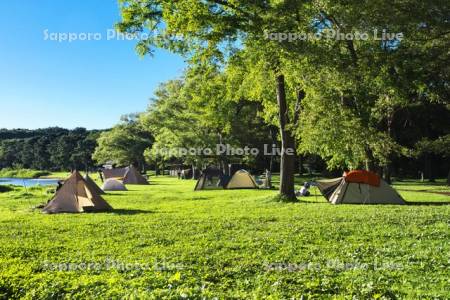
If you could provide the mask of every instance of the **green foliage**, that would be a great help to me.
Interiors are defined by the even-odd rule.
[[[443,136],[438,138],[438,139],[430,141],[428,138],[423,139],[416,144],[416,155],[420,155],[430,153],[439,155],[443,155],[445,157],[449,157],[450,155],[450,133],[449,135]]]
[[[361,4],[356,2],[343,4],[332,1],[238,1],[152,1],[121,0],[122,21],[117,26],[122,32],[137,33],[156,30],[160,33],[138,43],[137,48],[140,55],[151,54],[154,48],[164,48],[186,55],[192,65],[200,64],[221,67],[226,87],[218,90],[219,100],[236,100],[245,99],[260,102],[264,108],[261,113],[267,124],[278,125],[277,118],[278,109],[275,100],[275,74],[285,74],[291,115],[298,114],[295,94],[303,90],[306,94],[300,113],[301,123],[289,125],[296,136],[299,150],[305,153],[319,154],[326,160],[330,168],[387,166],[400,156],[409,156],[408,145],[402,143],[402,134],[394,125],[399,115],[418,103],[426,106],[435,103],[445,104],[448,97],[448,28],[445,15],[449,3],[438,0],[424,2],[408,1],[396,6],[386,0]],[[273,41],[266,37],[271,33],[300,33],[321,35],[322,39]],[[324,37],[332,29],[343,34],[368,33],[369,39],[342,40]],[[214,111],[218,112],[227,101],[219,102],[198,91],[196,95]],[[403,33],[403,39],[376,39],[385,28],[392,33]],[[209,80],[201,80],[201,91],[216,91]],[[423,137],[415,136],[415,143]]]
[[[130,192],[109,193],[104,197],[116,210],[110,213],[45,215],[30,208],[49,199],[44,187],[29,190],[30,195],[24,198],[22,189],[0,194],[0,298],[80,298],[87,299],[118,298],[163,298],[168,299],[191,298],[271,298],[276,299],[299,298],[324,298],[393,299],[446,298],[448,294],[448,221],[450,214],[450,205],[371,206],[367,205],[330,205],[321,197],[311,196],[298,203],[280,203],[266,200],[276,195],[276,191],[257,190],[193,191],[194,181],[182,181],[165,177],[153,177],[151,186],[130,186]],[[408,201],[449,201],[449,196],[422,192],[448,190],[441,182],[433,185],[408,181],[395,185]],[[100,268],[65,270],[58,271],[50,268],[58,264],[98,263]],[[137,268],[123,270],[113,267],[106,269],[108,260],[118,263],[138,264]]]
[[[181,159],[176,150],[180,148],[195,148],[204,147],[211,144],[217,133],[209,133],[207,128],[203,127],[200,122],[201,115],[197,113],[199,109],[189,106],[190,96],[183,91],[185,84],[182,80],[174,80],[161,85],[155,93],[155,97],[152,101],[152,104],[142,118],[143,125],[147,127],[155,136],[155,142],[152,148],[146,152],[146,157],[151,161],[157,161],[159,160],[168,161],[174,158]],[[188,156],[183,159],[188,163],[192,163],[193,156]]]
[[[96,145],[96,139],[98,135],[98,131],[89,131],[83,128],[77,128],[73,130],[69,130],[60,128],[45,128],[47,129],[27,130],[16,129],[14,130],[8,130],[4,129],[0,130],[0,168],[10,167],[19,168],[27,168],[39,170],[51,170],[88,169],[94,167],[91,157]]]
[[[263,145],[271,142],[269,129],[258,114],[258,107],[255,102],[240,99],[240,101],[228,100],[224,97],[225,92],[224,75],[212,69],[204,72],[192,67],[187,71],[184,78],[166,82],[159,87],[147,112],[142,114],[141,120],[144,127],[149,129],[155,137],[155,142],[152,147],[146,151],[146,158],[149,162],[168,161],[176,160],[180,162],[201,166],[206,163],[230,159],[236,159],[250,163],[254,163],[255,157],[222,157],[213,155],[209,156],[205,155],[181,154],[176,150],[183,149],[212,149],[214,153],[218,144],[226,144],[236,147],[248,146],[262,149]]]
[[[27,169],[21,169],[5,168],[0,170],[0,177],[9,178],[37,178],[51,174],[50,172],[46,171],[35,170]]]
[[[139,119],[139,115],[131,115],[129,116],[124,116],[122,122],[112,128],[111,130],[103,132],[99,137],[97,141],[98,145],[93,155],[93,159],[100,164],[108,162],[112,162],[116,164],[124,166],[132,164],[138,164],[142,166],[144,163],[144,159],[143,154],[146,148],[151,146],[153,139],[152,134],[142,126]]]

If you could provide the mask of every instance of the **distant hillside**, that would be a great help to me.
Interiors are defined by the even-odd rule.
[[[33,130],[25,129],[0,129],[0,168],[23,168],[41,170],[57,170],[80,169],[95,168],[94,163],[92,160],[92,154],[97,144],[97,138],[102,131],[98,130],[88,130],[84,128],[76,128],[72,130],[56,127],[45,128]]]

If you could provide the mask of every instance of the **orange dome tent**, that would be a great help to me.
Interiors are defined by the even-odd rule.
[[[364,170],[353,170],[355,171],[348,172],[344,177],[346,182],[351,183],[361,183],[368,184],[372,186],[379,187],[380,185],[380,177],[376,174],[372,172]]]
[[[393,188],[383,180],[375,173],[363,170],[356,170],[344,174],[343,177],[333,179],[317,180],[316,182],[317,186],[326,199],[333,204],[341,204],[345,203],[352,204],[405,204],[405,202],[395,189]]]

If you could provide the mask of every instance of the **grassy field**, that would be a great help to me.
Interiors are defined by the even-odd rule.
[[[181,181],[166,177],[153,177],[151,186],[129,186],[130,191],[110,193],[104,197],[116,210],[109,213],[45,215],[31,208],[51,197],[46,188],[30,188],[27,194],[20,186],[0,194],[0,298],[51,299],[58,298],[99,299],[182,298],[197,299],[202,298],[279,299],[283,298],[338,299],[448,299],[450,295],[450,223],[450,197],[428,191],[448,192],[448,188],[441,184],[429,185],[408,181],[395,185],[406,200],[420,203],[404,206],[329,205],[321,196],[312,196],[297,204],[286,204],[270,201],[275,191],[249,190],[192,192],[195,181]]]

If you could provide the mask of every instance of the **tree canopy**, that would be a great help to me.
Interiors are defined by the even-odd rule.
[[[135,46],[140,55],[153,54],[154,48],[163,48],[182,54],[188,59],[190,67],[183,82],[179,83],[184,91],[178,99],[177,109],[188,111],[183,128],[209,128],[217,134],[227,134],[236,119],[229,119],[229,107],[241,101],[257,103],[258,111],[266,126],[279,126],[279,138],[283,148],[295,147],[300,155],[319,155],[325,160],[329,169],[365,168],[390,175],[392,164],[400,159],[413,158],[415,149],[427,137],[440,142],[448,132],[449,122],[446,118],[449,92],[449,2],[434,0],[419,3],[409,0],[396,3],[384,0],[361,3],[326,1],[221,1],[120,0],[122,20],[117,26],[118,30],[133,34],[150,33]],[[188,132],[174,136],[170,125],[159,128],[156,146],[178,144],[203,145],[215,139],[205,134],[190,136]],[[407,113],[418,107],[435,107],[440,124],[439,128],[416,132],[408,131],[408,126],[401,127],[398,123],[410,124],[419,118]],[[281,156],[281,194],[292,199],[294,159]],[[178,119],[165,113],[167,123]],[[428,127],[428,123],[419,121],[418,126]]]
[[[143,167],[145,166],[144,157],[143,155],[145,150],[152,145],[153,138],[149,131],[143,128],[141,124],[139,115],[126,115],[128,116],[123,116],[121,122],[109,130],[102,133],[97,140],[98,144],[93,155],[93,159],[100,164],[111,162],[116,165],[124,166],[133,165]]]

